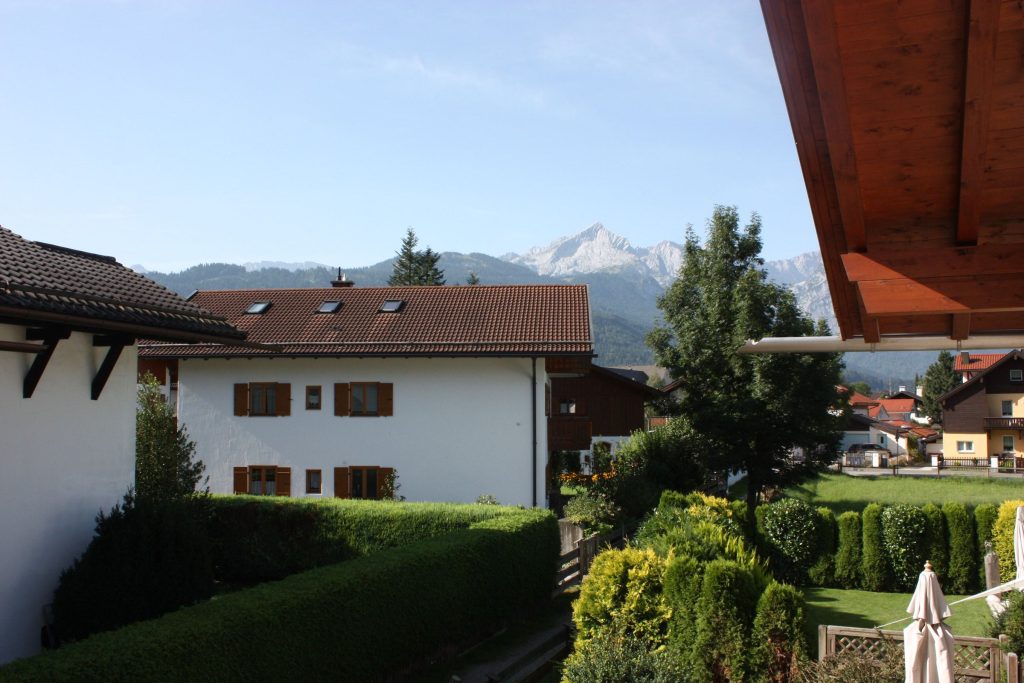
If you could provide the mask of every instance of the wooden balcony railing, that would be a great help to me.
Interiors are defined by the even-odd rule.
[[[585,416],[551,416],[548,421],[548,450],[587,450],[591,448],[592,425],[590,418]]]
[[[988,417],[984,419],[986,430],[1007,429],[1011,429],[1020,430],[1024,429],[1024,417]]]

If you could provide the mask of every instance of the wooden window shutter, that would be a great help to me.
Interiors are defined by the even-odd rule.
[[[394,472],[394,468],[386,467],[378,467],[377,485],[377,489],[374,493],[374,499],[380,499],[382,493],[385,480],[388,477]]]
[[[239,384],[234,384],[234,416],[247,416],[249,413],[249,388],[248,384],[243,383]]]
[[[338,498],[348,498],[350,490],[349,481],[349,467],[336,467],[334,470],[334,496]]]
[[[275,407],[277,416],[290,416],[291,412],[290,408],[291,404],[290,384],[286,383],[276,383],[276,405]]]
[[[349,383],[334,383],[334,415],[339,416],[348,416],[350,412],[349,404],[350,406]]]
[[[233,467],[233,494],[244,494],[248,493],[248,467]]]
[[[378,386],[378,399],[379,415],[384,416],[393,416],[393,384],[389,383],[380,383]]]
[[[281,496],[291,496],[291,467],[275,467],[276,475],[276,495]]]

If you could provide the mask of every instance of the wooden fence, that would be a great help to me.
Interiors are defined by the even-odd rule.
[[[570,548],[563,547],[558,563],[558,570],[556,574],[556,583],[555,594],[560,594],[570,587],[580,584],[588,572],[593,561],[602,547],[609,546],[621,548],[625,546],[634,529],[624,526],[619,526],[609,533],[604,535],[593,534],[575,541]]]
[[[959,683],[1002,683],[1002,671],[1006,672],[1005,683],[1021,683],[1021,674],[1017,654],[1003,651],[1005,636],[1001,639],[961,636],[955,636],[955,680]],[[819,659],[838,654],[853,653],[868,655],[881,655],[885,648],[896,645],[902,655],[903,632],[872,629],[820,625],[819,630]]]

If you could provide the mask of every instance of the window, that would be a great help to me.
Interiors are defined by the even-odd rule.
[[[321,387],[318,385],[307,385],[305,391],[305,408],[308,410],[321,410]]]
[[[1014,383],[1024,382],[1024,369],[1010,369],[1009,376],[1010,382],[1016,382]]]
[[[379,310],[379,312],[390,313],[398,313],[403,307],[405,302],[401,300],[385,300]]]
[[[291,398],[290,393],[290,384],[286,383],[265,382],[241,383],[234,385],[234,416],[286,416],[290,415]]]
[[[574,414],[576,413],[576,401],[573,399],[565,399],[560,402],[559,413],[563,415]]]
[[[956,444],[958,453],[974,453],[974,441],[957,441]]]
[[[886,436],[883,434],[879,434],[878,439],[878,444],[884,446],[886,442]]]
[[[1013,406],[1013,402],[1009,400],[1002,400],[1001,403],[1001,415],[1007,417],[1013,415],[1012,406]]]
[[[393,384],[376,382],[354,382],[352,383],[339,383],[334,385],[334,415],[339,416],[393,416]]]
[[[1003,452],[1014,452],[1014,437],[1011,435],[1006,435],[1002,437],[1002,448]]]
[[[306,469],[306,494],[322,494],[322,481],[321,470],[317,469]]]
[[[319,313],[334,313],[338,311],[341,306],[341,302],[334,300],[325,300],[320,306],[317,311]]]
[[[290,485],[291,467],[259,465],[258,466],[240,467],[234,467],[234,485],[233,490],[235,494],[267,495],[290,496]]]
[[[387,479],[394,473],[393,468],[374,466],[351,466],[335,468],[335,497],[345,498],[378,499],[386,492]]]
[[[247,308],[245,312],[247,314],[252,314],[256,315],[265,313],[272,303],[268,301],[256,301]]]

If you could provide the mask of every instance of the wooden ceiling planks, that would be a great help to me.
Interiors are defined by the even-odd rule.
[[[876,341],[880,335],[940,334],[959,339],[989,332],[1024,332],[1024,5],[1015,0],[764,0],[761,4],[794,131],[842,337]]]

